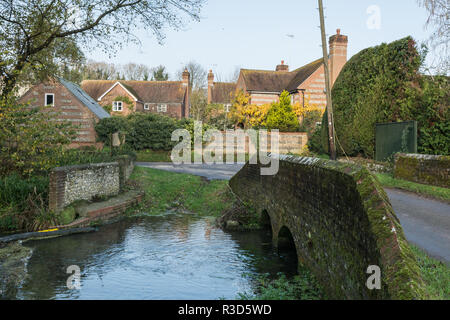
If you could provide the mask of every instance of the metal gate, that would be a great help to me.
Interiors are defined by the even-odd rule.
[[[406,122],[390,123],[376,124],[376,142],[375,159],[378,161],[385,161],[394,154],[399,152],[408,153],[417,153],[417,121],[408,121]]]

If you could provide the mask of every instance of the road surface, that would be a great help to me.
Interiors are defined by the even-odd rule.
[[[386,189],[392,205],[397,216],[400,220],[407,239],[412,243],[423,249],[431,256],[450,264],[450,205],[446,203],[421,197],[411,193],[393,189]],[[198,164],[182,165],[178,166],[171,163],[136,163],[140,166],[169,171],[196,175],[204,177],[211,180],[228,180],[243,167],[244,164],[234,164],[230,165],[224,164],[209,165],[203,164]]]

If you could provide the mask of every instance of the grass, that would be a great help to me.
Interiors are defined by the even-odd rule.
[[[208,181],[202,177],[186,174],[176,173],[148,168],[137,167],[133,173],[131,178],[139,183],[141,187],[145,190],[145,198],[142,205],[148,214],[161,214],[173,209],[185,210],[203,216],[213,216],[217,217],[232,206],[235,200],[234,196],[229,189],[227,181]]]
[[[450,300],[450,270],[449,266],[439,261],[429,257],[426,253],[416,247],[411,245],[411,248],[415,257],[421,272],[422,279],[424,280],[427,290],[433,300]]]
[[[450,201],[450,189],[446,188],[428,185],[421,184],[404,180],[396,179],[391,175],[378,173],[374,175],[376,175],[383,187],[402,189],[408,191],[446,201]]]
[[[277,278],[271,279],[267,276],[262,276],[257,279],[258,284],[254,293],[239,293],[237,299],[244,300],[322,300],[325,298],[323,291],[315,278],[308,269],[301,267],[299,274],[291,278],[286,277],[284,274],[280,273]]]

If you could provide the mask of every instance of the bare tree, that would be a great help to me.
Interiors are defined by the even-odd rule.
[[[60,39],[70,39],[80,45],[87,47],[102,47],[106,53],[114,53],[118,45],[122,44],[126,41],[134,41],[139,43],[139,39],[133,34],[137,29],[141,28],[154,33],[160,42],[164,39],[164,27],[180,28],[185,22],[183,18],[187,17],[198,20],[201,7],[205,0],[104,0],[100,1],[84,0],[1,0],[0,5],[0,73],[2,97],[6,97],[14,90],[19,75],[28,66],[38,67],[47,50],[54,48]],[[109,48],[109,43],[114,43],[114,51]]]
[[[127,63],[129,64],[124,65],[123,68],[123,73],[126,80],[148,80],[148,78],[151,72],[151,69],[147,66],[143,64]]]
[[[448,74],[450,70],[450,53],[449,49],[450,39],[450,2],[447,0],[418,0],[419,5],[425,8],[428,12],[428,18],[426,23],[426,27],[433,27],[433,32],[428,41],[428,43],[438,57],[434,62],[432,67],[440,73]]]

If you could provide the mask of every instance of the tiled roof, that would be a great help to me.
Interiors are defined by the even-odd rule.
[[[88,108],[100,119],[106,118],[111,117],[97,102],[77,85],[71,82],[65,80],[59,77],[59,82],[79,100],[84,105]]]
[[[226,104],[230,103],[232,98],[232,94],[236,91],[236,83],[215,82],[212,88],[212,98],[211,102],[214,103],[221,103]]]
[[[243,79],[244,79],[247,91],[270,92],[281,92],[285,90],[292,92],[308,78],[322,65],[323,59],[318,59],[306,65],[291,72],[285,71],[277,71],[255,70],[242,69]]]
[[[101,96],[116,83],[119,82],[134,96],[141,102],[146,103],[182,103],[184,99],[186,88],[181,81],[144,81],[100,80],[84,80],[81,85],[84,90],[93,98],[97,100]]]

